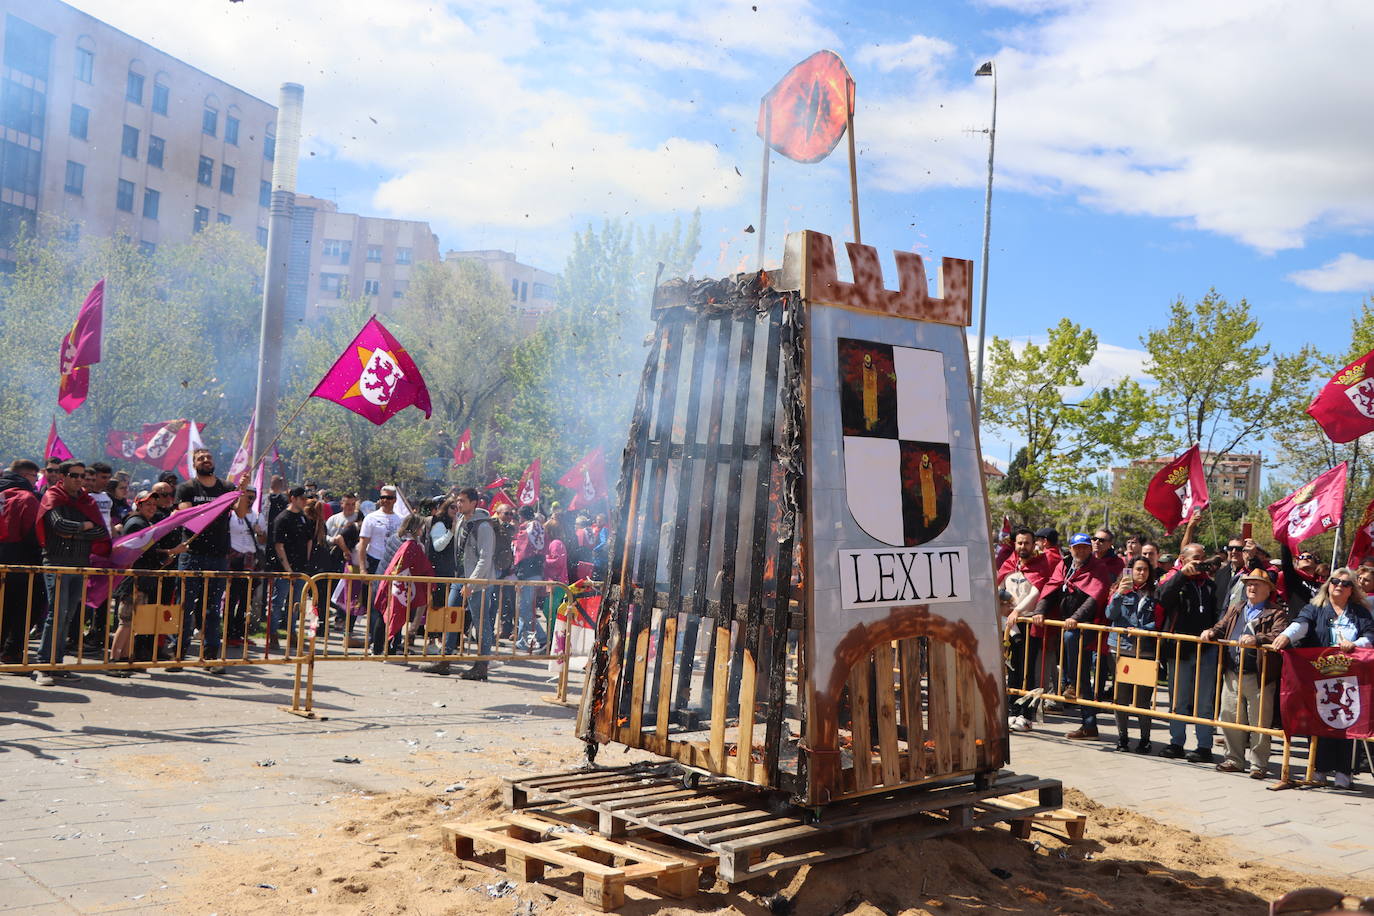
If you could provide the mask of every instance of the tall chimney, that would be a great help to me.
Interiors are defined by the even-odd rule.
[[[257,455],[278,437],[277,406],[281,391],[284,319],[292,218],[294,207],[304,89],[297,83],[284,83],[281,87],[277,121],[266,261],[263,286],[263,301],[255,409],[256,413],[253,454]]]

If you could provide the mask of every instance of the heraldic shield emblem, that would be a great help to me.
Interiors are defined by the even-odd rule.
[[[874,539],[893,546],[917,546],[939,536],[949,523],[952,503],[950,440],[943,355],[938,351],[838,338],[838,363],[847,504],[857,524]]]

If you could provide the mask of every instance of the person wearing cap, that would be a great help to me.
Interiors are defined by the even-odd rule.
[[[1179,556],[1179,566],[1160,581],[1159,599],[1166,610],[1167,632],[1197,637],[1216,623],[1215,584],[1205,566],[1206,552],[1202,543],[1184,543]],[[1218,672],[1217,647],[1213,644],[1184,641],[1165,641],[1163,654],[1169,670],[1170,712],[1211,721],[1214,713]],[[1159,755],[1171,759],[1186,758],[1189,762],[1212,763],[1215,728],[1209,724],[1193,723],[1196,745],[1191,751],[1185,748],[1187,722],[1170,719],[1169,724],[1170,742]]]
[[[1107,565],[1093,556],[1091,538],[1085,533],[1076,533],[1069,539],[1070,557],[1067,563],[1056,569],[1042,590],[1031,621],[1037,627],[1048,617],[1065,620],[1063,630],[1070,633],[1081,623],[1106,623],[1104,614],[1112,582]],[[1074,658],[1064,657],[1064,677],[1076,690],[1076,696],[1091,701],[1101,692],[1108,667],[1103,657],[1106,648],[1100,632],[1083,641]],[[1071,740],[1085,740],[1098,738],[1096,707],[1080,706],[1081,727],[1065,736]],[[1054,684],[1052,668],[1038,672],[1042,683]]]
[[[167,598],[159,596],[159,578],[151,576],[128,577],[116,588],[117,614],[118,624],[112,641],[111,659],[115,661],[130,661],[134,641],[131,625],[136,602],[156,603]],[[143,490],[136,494],[132,511],[123,524],[125,537],[154,524],[161,512],[161,491]],[[167,568],[175,558],[186,551],[187,545],[175,536],[176,544],[164,543],[165,538],[149,546],[135,559],[130,568],[137,570],[153,570]],[[151,660],[153,652],[152,637],[139,637],[146,642],[138,660]],[[130,677],[133,669],[109,670],[110,677]],[[163,484],[164,491],[170,496],[170,486]]]
[[[1233,602],[1215,625],[1199,634],[1206,640],[1226,640],[1230,642],[1222,651],[1223,685],[1219,717],[1220,721],[1266,728],[1273,721],[1280,664],[1277,655],[1260,647],[1271,646],[1289,624],[1290,616],[1285,605],[1276,598],[1273,580],[1267,570],[1256,568],[1238,577],[1245,596]],[[1215,768],[1221,772],[1240,773],[1248,766],[1251,778],[1266,779],[1270,749],[1270,735],[1241,729],[1222,727],[1227,756]]]

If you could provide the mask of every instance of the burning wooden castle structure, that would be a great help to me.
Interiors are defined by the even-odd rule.
[[[716,281],[671,281],[657,288],[652,306],[656,325],[623,458],[612,557],[577,729],[588,743],[618,743],[671,758],[688,768],[784,792],[794,803],[813,808],[893,789],[968,779],[985,783],[1008,759],[1000,643],[987,512],[965,337],[970,318],[971,261],[944,258],[936,296],[930,296],[924,262],[914,253],[896,252],[897,290],[886,289],[875,249],[848,244],[853,281],[839,280],[831,238],[809,231],[788,235],[783,270]]]

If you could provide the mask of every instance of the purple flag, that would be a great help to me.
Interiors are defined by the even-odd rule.
[[[432,412],[429,392],[418,368],[408,353],[374,316],[366,324],[310,395],[335,402],[379,425],[407,406],[415,406],[429,418]]]
[[[63,338],[59,352],[59,405],[70,414],[85,401],[89,385],[89,366],[100,361],[103,312],[104,279],[100,279],[91,290],[80,308],[73,326]]]

